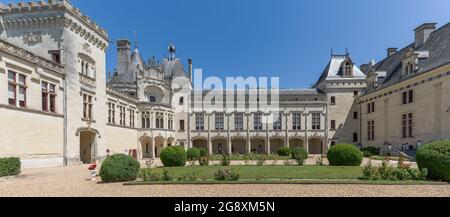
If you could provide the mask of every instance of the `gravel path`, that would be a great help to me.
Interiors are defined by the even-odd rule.
[[[201,185],[192,185],[152,186],[124,186],[120,183],[112,184],[98,184],[92,181],[88,181],[88,172],[85,166],[74,166],[76,167],[38,169],[24,170],[20,176],[16,177],[0,178],[0,196],[22,196],[26,197],[31,196],[57,196],[68,197],[72,196],[91,197],[105,196],[132,197],[150,197],[154,196],[159,197],[189,197],[202,196],[225,197],[229,196],[234,197],[240,197],[244,196],[255,197],[308,197],[312,196],[337,197],[342,197],[365,196],[371,197],[378,196],[408,197],[439,196],[450,197],[450,185],[430,186],[383,186],[361,185]]]

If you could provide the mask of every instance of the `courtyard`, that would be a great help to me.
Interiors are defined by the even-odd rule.
[[[121,197],[425,197],[450,197],[450,185],[375,185],[345,184],[341,185],[331,184],[320,185],[312,184],[294,184],[286,185],[282,184],[272,185],[261,184],[257,185],[246,184],[226,185],[159,185],[125,186],[121,183],[105,184],[98,184],[97,182],[88,180],[89,174],[86,165],[81,166],[77,166],[58,168],[24,169],[20,175],[15,177],[6,177],[0,178],[0,196],[5,197]]]

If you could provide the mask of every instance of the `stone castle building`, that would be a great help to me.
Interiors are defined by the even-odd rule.
[[[169,45],[168,56],[160,60],[153,58],[144,61],[138,48],[125,39],[116,41],[118,57],[117,69],[111,76],[107,76],[105,52],[110,43],[106,31],[66,0],[0,5],[0,157],[11,156],[20,156],[25,167],[56,166],[85,163],[104,159],[108,154],[128,152],[140,159],[158,158],[162,149],[171,145],[181,145],[185,147],[204,147],[212,154],[236,153],[243,154],[252,152],[269,154],[275,152],[281,147],[303,147],[311,154],[325,154],[331,145],[343,142],[368,146],[384,147],[389,144],[398,150],[405,144],[413,145],[450,137],[450,24],[437,29],[434,24],[424,24],[415,30],[415,42],[400,50],[388,48],[388,56],[378,63],[372,62],[357,67],[348,53],[344,55],[333,55],[317,83],[310,89],[280,89],[279,94],[279,111],[274,117],[274,121],[263,121],[271,112],[254,112],[247,109],[238,112],[225,110],[226,105],[219,105],[223,109],[201,110],[196,102],[206,97],[208,91],[202,91],[198,94],[193,88],[193,61],[189,59],[186,66],[176,55],[175,45]],[[235,100],[235,104],[242,103],[247,106],[250,98],[260,98],[246,90],[244,101]]]

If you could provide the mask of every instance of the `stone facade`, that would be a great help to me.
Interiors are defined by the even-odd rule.
[[[447,30],[433,31],[431,23],[416,29],[415,50],[402,54],[401,63],[404,67],[391,67],[408,70],[409,62],[416,64],[409,76],[394,82],[385,78],[396,74],[395,70],[388,70],[384,63],[403,52],[390,49],[388,58],[378,63],[372,62],[359,67],[354,64],[349,54],[333,55],[316,85],[311,89],[292,89],[279,91],[280,119],[266,122],[258,121],[275,113],[270,111],[256,112],[249,109],[249,101],[260,96],[245,92],[245,100],[234,99],[235,104],[244,103],[247,109],[237,112],[228,110],[225,104],[209,110],[197,102],[207,99],[208,91],[193,90],[193,62],[189,58],[186,68],[176,54],[175,45],[169,45],[168,56],[160,61],[153,57],[144,62],[137,45],[132,50],[130,40],[117,40],[118,63],[116,72],[107,74],[105,52],[109,42],[107,32],[65,0],[11,4],[1,7],[0,14],[0,136],[0,156],[20,156],[25,167],[58,166],[91,162],[104,159],[108,154],[125,153],[133,155],[140,159],[157,158],[163,148],[172,145],[181,145],[185,147],[204,147],[212,154],[238,153],[243,154],[254,152],[268,154],[275,153],[281,147],[303,147],[311,154],[326,154],[330,146],[342,142],[381,147],[385,144],[392,144],[398,149],[403,143],[415,144],[419,141],[426,142],[450,137],[449,96],[450,90],[449,77],[450,65],[446,64],[445,54],[435,58],[435,49],[429,41],[447,41],[448,37],[438,37],[434,35]],[[413,126],[413,135],[403,138],[403,114],[413,113]],[[414,88],[414,102],[402,105],[403,92]],[[369,138],[368,121],[374,121],[374,138]],[[375,111],[368,113],[366,105],[375,102]],[[439,59],[432,62],[423,61],[427,59]],[[444,64],[434,65],[437,60]]]

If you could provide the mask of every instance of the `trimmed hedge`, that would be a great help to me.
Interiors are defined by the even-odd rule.
[[[423,146],[417,153],[416,158],[418,165],[420,169],[428,169],[428,178],[434,180],[440,180],[450,182],[450,140],[445,140],[443,141],[439,141],[428,144]]]
[[[287,147],[281,147],[277,152],[278,156],[290,156],[291,154],[291,150]]]
[[[357,149],[354,145],[348,144],[339,144],[330,148],[328,152],[327,157],[329,161],[331,166],[360,166],[362,162],[363,158],[363,156],[362,152]]]
[[[191,161],[195,161],[199,160],[201,155],[200,154],[200,150],[198,148],[194,147],[189,149],[188,149],[186,153],[187,155],[187,160]]]
[[[362,150],[364,157],[370,157],[378,155],[380,155],[380,149],[375,147],[364,147],[366,148],[362,148],[361,152]]]
[[[162,162],[165,167],[181,167],[186,165],[187,157],[186,151],[185,150],[183,146],[169,146],[161,151],[160,158]]]
[[[308,153],[305,149],[301,147],[296,147],[298,148],[293,148],[291,151],[291,155],[292,159],[296,160],[299,165],[303,165],[304,161],[308,159]]]
[[[20,158],[12,157],[8,158],[0,158],[0,177],[7,176],[12,176],[20,174],[21,170],[21,165]]]
[[[136,160],[130,156],[123,154],[116,154],[111,156],[104,160],[101,167],[100,172],[100,176],[103,182],[120,182],[131,181],[136,179],[139,173],[140,167],[140,163]]]

